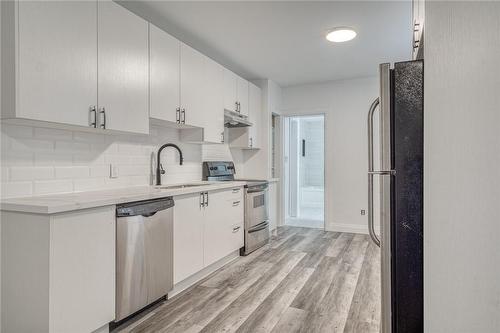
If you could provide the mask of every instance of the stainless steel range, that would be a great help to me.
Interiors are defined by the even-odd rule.
[[[266,180],[244,179],[235,179],[236,171],[233,162],[223,161],[216,161],[214,162],[203,162],[203,180],[212,181],[244,181],[248,184],[245,187],[245,215],[244,220],[245,234],[245,246],[241,250],[241,255],[246,255],[254,251],[267,243],[270,237],[269,225],[268,202],[268,183]]]

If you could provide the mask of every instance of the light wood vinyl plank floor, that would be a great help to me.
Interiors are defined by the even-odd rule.
[[[275,333],[310,332],[378,333],[380,313],[380,250],[370,242],[368,235],[330,232],[309,228],[285,226],[280,228],[270,243],[246,257],[241,257],[220,269],[184,292],[130,320],[114,330],[121,333],[180,332],[239,332],[271,332]]]

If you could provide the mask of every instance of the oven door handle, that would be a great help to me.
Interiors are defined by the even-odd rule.
[[[261,193],[261,192],[263,193],[267,191],[267,186],[264,188],[248,189],[247,192],[249,194]]]
[[[265,221],[253,227],[248,230],[248,233],[251,233],[263,230],[269,227],[269,222]]]

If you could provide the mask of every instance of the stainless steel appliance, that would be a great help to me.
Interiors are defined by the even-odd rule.
[[[423,110],[423,60],[395,63],[392,70],[390,64],[381,64],[379,68],[380,74],[380,96],[371,104],[368,115],[368,227],[371,238],[381,248],[382,304],[381,333],[402,332],[408,333],[423,332]],[[376,235],[374,225],[374,209],[373,205],[374,177],[380,177],[380,237]],[[378,105],[379,112],[380,170],[374,170],[373,128],[374,116]]]
[[[246,182],[245,189],[245,210],[244,225],[245,229],[244,236],[244,242],[245,246],[240,251],[242,255],[246,255],[254,251],[267,243],[270,237],[268,205],[268,182],[264,180],[235,179],[236,170],[233,162],[223,161],[212,161],[210,162],[203,162],[203,180],[214,181],[231,181],[238,180]]]
[[[252,124],[248,119],[248,117],[243,115],[238,112],[226,110],[224,112],[224,123],[225,127],[231,128],[238,127],[245,127],[252,126]]]
[[[164,297],[173,288],[173,214],[174,200],[170,197],[155,200],[136,202],[120,205],[116,209],[117,220],[116,225],[116,314],[115,321],[117,322],[140,310],[146,306]]]

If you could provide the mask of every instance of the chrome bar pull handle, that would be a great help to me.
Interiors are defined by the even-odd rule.
[[[100,109],[99,113],[102,119],[100,122],[100,128],[105,129],[106,129],[106,119],[105,108],[104,107],[100,108]]]
[[[181,118],[180,119],[180,114],[181,110],[179,106],[177,109],[176,107],[176,120],[177,124],[180,124]]]
[[[369,234],[372,240],[376,245],[380,247],[380,240],[376,234],[374,228],[373,205],[373,181],[374,171],[373,148],[373,117],[375,110],[379,104],[379,97],[371,105],[368,114],[367,124],[368,126],[368,191],[368,228]]]
[[[186,116],[186,111],[184,107],[181,111],[181,123],[184,124],[185,124]]]
[[[89,107],[89,126],[95,128],[97,127],[97,115],[96,106],[94,105]]]
[[[200,192],[200,207],[205,207],[205,197],[204,192]]]

